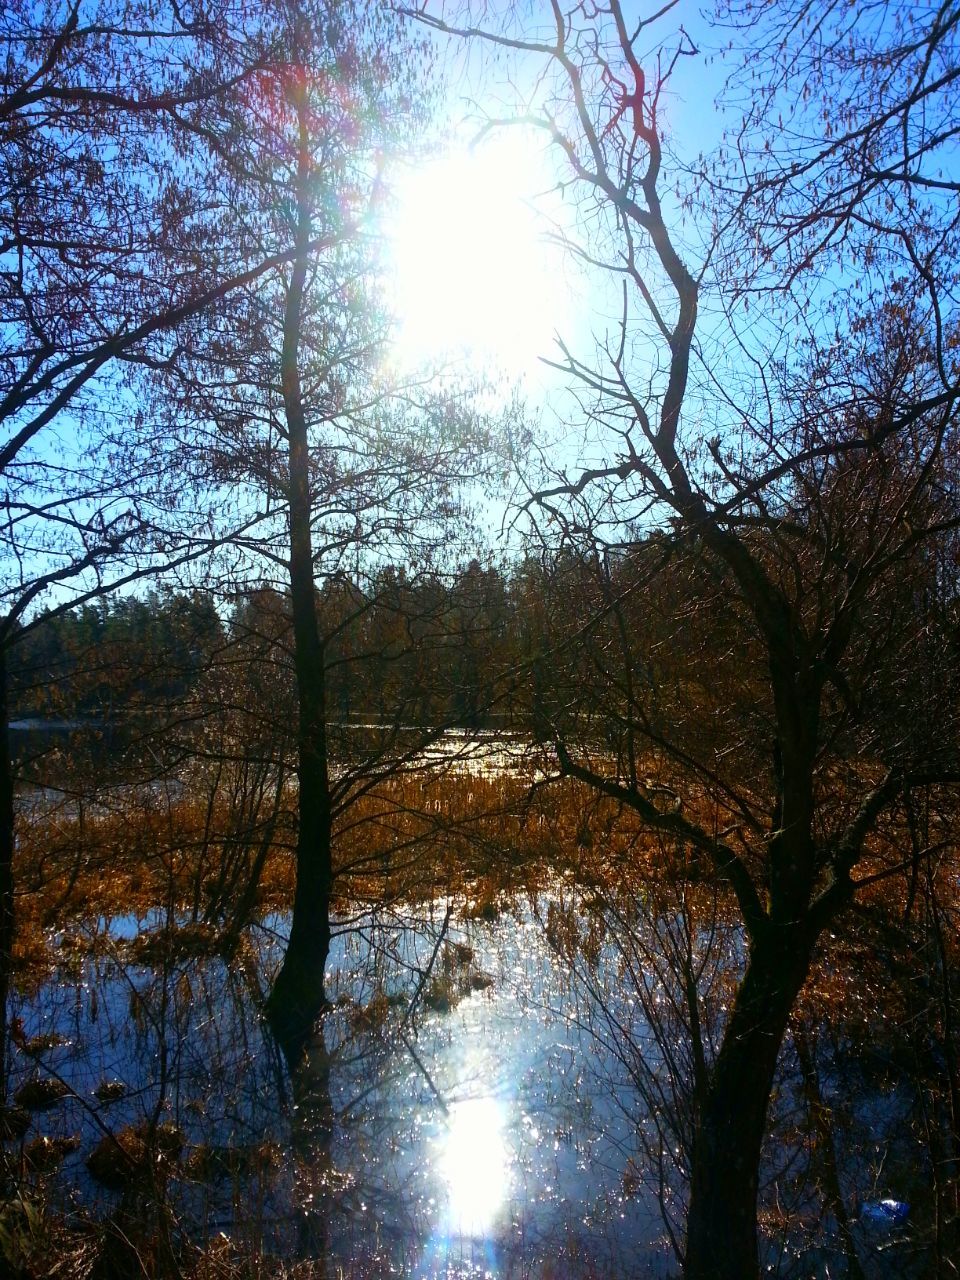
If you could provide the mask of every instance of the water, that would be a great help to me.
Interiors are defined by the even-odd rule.
[[[422,910],[420,921],[365,916],[336,938],[329,967],[336,1010],[324,1022],[330,1076],[318,1097],[295,1097],[257,1009],[284,933],[284,920],[267,920],[236,965],[141,943],[164,924],[161,914],[98,921],[93,956],[68,936],[57,980],[16,1002],[14,1088],[33,1078],[63,1080],[72,1093],[33,1118],[21,1148],[28,1153],[37,1136],[79,1140],[56,1173],[46,1175],[48,1192],[102,1214],[115,1211],[125,1193],[90,1174],[91,1154],[111,1145],[104,1135],[136,1132],[151,1121],[166,1125],[172,1151],[162,1162],[163,1195],[186,1236],[206,1240],[219,1233],[288,1258],[323,1250],[331,1261],[369,1268],[383,1263],[426,1277],[455,1273],[527,1276],[546,1263],[587,1258],[602,1272],[665,1276],[673,1267],[655,1201],[624,1176],[637,1152],[633,1117],[622,1105],[623,1072],[584,1027],[576,994],[527,908],[493,922],[453,923],[440,903]],[[414,1011],[407,1006],[435,950],[434,970]]]
[[[693,1124],[690,986],[695,987],[706,1062],[715,1054],[744,954],[742,934],[705,887],[638,886],[628,872],[619,891],[615,865],[595,892],[559,876],[535,900],[519,899],[497,919],[471,919],[465,902],[418,903],[342,919],[329,960],[329,993],[335,1004],[306,1077],[294,1087],[260,1014],[263,999],[279,961],[288,925],[279,915],[252,928],[231,964],[211,953],[210,935],[162,912],[94,919],[51,937],[52,977],[12,997],[11,1091],[32,1090],[25,1134],[4,1142],[4,1179],[65,1212],[112,1220],[127,1235],[136,1221],[163,1222],[176,1238],[248,1256],[327,1259],[331,1275],[543,1277],[669,1276],[680,1270],[669,1236],[681,1241]],[[919,1275],[929,1251],[930,1189],[929,1100],[900,1067],[871,1075],[863,1027],[850,1034],[815,1004],[802,1018],[830,1130],[829,1144],[810,1122],[814,1109],[802,1086],[791,1029],[773,1097],[761,1181],[761,1253],[769,1275],[828,1278],[847,1274],[835,1217],[824,1189],[829,1174],[847,1208],[866,1280]],[[550,754],[501,733],[448,733],[409,764],[471,779],[552,773]],[[183,797],[186,783],[174,778],[153,785],[100,788],[86,813],[137,812]],[[911,1202],[910,1220],[890,1230],[856,1209],[889,1198]],[[20,797],[21,813],[50,819],[77,806],[59,792]],[[343,736],[383,733],[377,726],[350,726]],[[880,1037],[889,1048],[898,1038],[885,1026]]]
[[[274,916],[253,929],[233,962],[211,955],[204,932],[160,912],[100,919],[50,940],[58,961],[54,978],[13,998],[12,1093],[62,1086],[66,1095],[30,1111],[27,1132],[6,1146],[20,1185],[40,1186],[47,1203],[124,1223],[162,1212],[178,1238],[287,1259],[323,1257],[346,1276],[621,1276],[667,1277],[679,1272],[668,1231],[682,1239],[685,1162],[690,1135],[689,1038],[683,1024],[682,982],[665,957],[689,946],[697,972],[708,1060],[722,1032],[731,974],[743,963],[741,936],[716,917],[691,935],[689,917],[595,896],[559,882],[535,901],[518,901],[495,920],[462,919],[455,904],[439,901],[341,920],[328,965],[332,1010],[303,1079],[294,1088],[259,1012],[283,945],[287,921]],[[763,1251],[771,1275],[827,1278],[846,1274],[835,1224],[819,1190],[825,1151],[812,1141],[806,1102],[788,1041],[770,1113],[762,1195]],[[818,1058],[823,1101],[830,1111],[838,1183],[849,1208],[891,1195],[914,1201],[925,1176],[911,1118],[917,1095],[901,1080],[869,1080],[841,1038]],[[852,1227],[867,1279],[921,1274],[923,1255],[913,1223],[880,1233],[866,1218]],[[159,1133],[159,1152],[144,1153],[143,1133]],[[118,1164],[116,1140],[129,1152]]]

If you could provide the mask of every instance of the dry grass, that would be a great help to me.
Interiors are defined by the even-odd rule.
[[[560,877],[612,900],[642,893],[649,910],[671,911],[681,882],[689,908],[702,889],[705,913],[716,911],[718,887],[701,857],[646,828],[635,813],[569,779],[538,785],[517,771],[482,774],[453,770],[403,773],[354,798],[337,818],[334,835],[336,909],[363,903],[417,903],[444,897],[459,902],[462,917],[495,919],[506,901],[535,893]],[[222,923],[241,892],[263,830],[254,823],[246,832],[225,792],[211,799],[198,788],[197,794],[163,801],[149,796],[110,813],[22,815],[18,829],[16,961],[21,984],[35,984],[99,943],[94,920],[164,908],[193,922],[163,933],[143,934],[131,945],[131,957],[144,963],[215,952],[222,946]],[[910,892],[911,873],[904,856],[911,840],[903,816],[891,815],[876,835],[858,874],[871,880],[860,895],[868,909],[902,915]],[[831,959],[818,973],[815,985],[827,1003],[876,1008],[884,974],[866,965],[858,939],[840,937],[835,945],[825,939]],[[293,796],[287,795],[276,821],[252,911],[253,918],[290,908],[295,876]],[[958,869],[951,815],[935,815],[927,838],[940,850],[931,873],[945,903],[954,903]],[[706,793],[689,796],[684,810],[708,829],[720,829],[731,820]],[[241,869],[218,918],[207,909],[231,864]],[[672,791],[675,783],[658,767],[656,785]],[[955,932],[949,932],[950,959],[960,963]],[[744,847],[746,860],[763,856]]]
[[[716,906],[717,888],[696,856],[645,828],[636,814],[568,779],[542,787],[517,774],[424,773],[397,777],[356,799],[337,821],[334,846],[339,904],[453,898],[464,917],[495,918],[506,899],[533,894],[559,881],[578,885],[577,906],[595,894],[599,903],[642,894],[649,912],[669,911],[679,883],[693,911],[702,893],[705,917]],[[189,922],[174,931],[142,934],[130,944],[129,958],[144,964],[216,950],[221,943],[219,927],[203,921],[204,910],[244,835],[228,799],[198,796],[133,804],[110,814],[22,816],[18,833],[17,961],[21,983],[36,982],[97,944],[96,919],[172,907],[187,914]],[[291,1280],[325,1273],[318,1262],[293,1265],[246,1251],[224,1236],[178,1253],[174,1270],[157,1224],[142,1236],[111,1222],[73,1226],[46,1214],[41,1203],[10,1201],[0,1207],[0,1263],[14,1257],[24,1276],[45,1275],[54,1257],[66,1277],[100,1273],[180,1276],[198,1280]],[[906,1017],[889,993],[889,957],[864,951],[863,940],[851,931],[825,944],[823,961],[804,995],[804,1013],[850,1024],[878,1016]],[[875,877],[862,895],[867,907],[894,920],[905,913],[910,892],[909,834],[903,818],[893,815],[878,833],[858,874]],[[276,824],[254,905],[255,916],[289,908],[294,888],[293,818],[286,812]],[[936,817],[926,839],[939,852],[924,874],[952,909],[959,875],[950,815]],[[470,969],[470,956],[444,950],[424,1002],[447,1008],[480,976]],[[548,920],[556,950],[599,948],[600,941],[558,910]],[[210,1149],[194,1155],[193,1177],[214,1179],[248,1154]],[[144,1162],[143,1133],[129,1129],[115,1176],[126,1181]],[[389,997],[381,995],[347,1014],[363,1030],[389,1016]],[[701,794],[691,799],[689,811],[711,830],[724,827],[730,819]],[[958,933],[947,930],[944,938],[953,967],[960,961]],[[553,1273],[574,1276],[594,1275],[587,1263]],[[249,859],[263,834],[257,827],[247,834]],[[357,1263],[356,1280],[379,1274]],[[56,1153],[37,1148],[36,1161],[53,1160]]]
[[[355,799],[337,820],[334,836],[337,903],[420,901],[447,895],[461,900],[465,916],[494,918],[503,897],[534,891],[564,871],[587,883],[631,880],[670,860],[667,853],[632,814],[568,781],[541,788],[516,775],[489,777],[450,773],[402,775]],[[234,892],[238,893],[262,833],[257,827],[246,833],[247,848],[241,855],[236,816],[225,800],[188,797],[163,804],[145,803],[104,814],[22,816],[18,824],[16,962],[21,975],[39,978],[94,942],[86,926],[95,918],[145,914],[155,907],[175,908],[199,921],[177,939],[140,938],[143,962],[158,959],[156,948],[174,946],[200,952],[217,948],[216,930],[203,924],[206,907],[231,859],[245,858]],[[288,908],[292,900],[295,870],[292,814],[280,815],[258,887],[254,916]]]

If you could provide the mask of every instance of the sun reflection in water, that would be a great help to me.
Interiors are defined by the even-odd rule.
[[[454,1103],[450,1108],[437,1168],[447,1192],[447,1223],[449,1232],[472,1237],[487,1236],[507,1194],[510,1178],[510,1159],[504,1133],[504,1116],[502,1106],[492,1098],[477,1098]]]

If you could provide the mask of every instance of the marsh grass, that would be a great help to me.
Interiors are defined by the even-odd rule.
[[[629,812],[593,797],[571,780],[546,788],[516,774],[493,777],[423,771],[402,774],[353,799],[338,817],[334,840],[337,905],[419,902],[446,896],[459,900],[466,918],[495,918],[504,897],[535,891],[559,871],[589,882],[634,880],[669,856]],[[227,800],[187,795],[125,805],[108,812],[23,813],[18,825],[16,963],[21,981],[40,981],[74,952],[85,953],[104,941],[99,922],[122,916],[144,918],[159,906],[176,910],[181,922],[177,933],[143,934],[132,944],[136,958],[147,964],[168,954],[216,954],[232,902],[218,900],[216,915],[209,908],[237,839],[235,816]],[[288,910],[295,885],[291,820],[277,823],[256,888],[250,919]],[[246,883],[241,877],[233,887],[238,898]]]
[[[148,1037],[158,1014],[150,1002],[187,1000],[194,966],[226,963],[232,970],[254,962],[231,914],[248,887],[242,876],[232,878],[230,895],[222,892],[243,841],[252,850],[265,833],[262,824],[241,832],[230,798],[202,788],[135,791],[111,808],[23,809],[18,825],[16,979],[22,995],[36,994],[60,973],[83,985],[91,961],[142,974],[130,988],[127,1035]],[[68,1278],[134,1275],[284,1280],[325,1274],[322,1264],[270,1250],[269,1229],[250,1208],[228,1237],[213,1229],[194,1235],[172,1209],[183,1187],[213,1185],[248,1206],[258,1194],[250,1179],[268,1184],[292,1175],[278,1164],[273,1141],[188,1141],[150,1106],[140,1120],[130,1120],[130,1082],[91,1079],[89,1101],[68,1100],[74,1112],[50,1113],[49,1134],[19,1138],[18,1114],[37,1127],[26,1107],[13,1106],[3,1176],[7,1234],[0,1230],[0,1263],[22,1278],[56,1273]],[[455,904],[458,919],[488,921],[534,898],[559,876],[589,882],[639,875],[641,860],[659,853],[629,814],[592,800],[575,782],[542,787],[534,774],[428,770],[399,774],[356,798],[341,811],[335,831],[337,911],[353,918],[374,907],[396,919],[428,919],[439,901]],[[292,795],[284,795],[245,924],[267,921],[289,910],[294,886]],[[424,1011],[435,1017],[492,983],[464,942],[451,936],[439,947],[419,998]],[[354,997],[344,995],[338,1006],[339,1023],[358,1044],[383,1040],[406,1014],[409,997],[374,978]],[[11,1050],[42,1092],[62,1093],[55,1077],[57,1044],[42,1044],[14,1021]],[[77,1160],[95,1181],[120,1201],[104,1213],[70,1205],[63,1193]],[[78,1153],[72,1116],[78,1106],[92,1107],[103,1135]],[[388,1273],[388,1263],[368,1256],[343,1273],[359,1280]],[[552,1274],[588,1275],[579,1265],[561,1273],[552,1262]]]
[[[532,900],[555,884],[577,886],[576,912],[595,917],[591,927],[562,930],[562,902],[553,907],[551,941],[556,950],[598,947],[597,921],[641,899],[649,915],[674,911],[681,891],[687,911],[734,920],[736,912],[728,890],[696,851],[652,831],[632,811],[570,779],[543,781],[542,773],[515,767],[497,773],[452,768],[403,771],[350,800],[338,814],[334,835],[335,911],[350,914],[373,908],[413,909],[438,899],[453,902],[460,920],[495,921],[508,904]],[[244,958],[243,928],[289,910],[294,890],[293,814],[286,808],[271,828],[267,853],[250,895],[243,875],[232,877],[230,895],[223,895],[225,863],[235,862],[238,839],[253,843],[264,836],[261,824],[242,834],[229,799],[201,787],[158,795],[139,792],[111,811],[26,811],[18,823],[15,967],[20,988],[34,991],[55,972],[109,946],[144,966],[205,957]],[[888,974],[891,937],[881,946],[877,934],[900,929],[924,893],[954,910],[960,861],[952,836],[952,813],[926,814],[925,847],[937,856],[910,859],[911,825],[906,814],[892,814],[877,831],[858,873],[862,881],[859,928],[826,940],[823,957],[804,994],[804,1005],[822,1015],[842,1009],[845,1022],[873,1025],[875,1012],[897,998]],[[706,793],[690,795],[687,809],[704,827],[723,828],[731,815]],[[448,967],[436,974],[425,994],[438,1007],[454,1005],[465,984]],[[960,934],[943,929],[942,962],[953,968],[960,964]],[[118,943],[108,923],[123,916],[139,922],[134,937]],[[651,761],[657,786],[674,785],[663,767]],[[248,914],[239,921],[233,911],[242,898]],[[873,933],[873,944],[865,948],[862,930]]]

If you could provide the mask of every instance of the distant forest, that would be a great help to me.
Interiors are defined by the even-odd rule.
[[[38,619],[13,651],[11,674],[11,720],[80,718],[104,723],[123,717],[163,716],[179,705],[209,697],[211,680],[229,671],[238,696],[281,719],[288,714],[292,733],[295,714],[289,597],[274,588],[263,586],[225,600],[209,591],[154,590],[139,596],[116,596]],[[402,571],[384,570],[368,588],[349,581],[328,581],[317,596],[330,720],[386,720],[426,726],[445,724],[476,728],[517,714],[529,724],[518,689],[508,690],[510,668],[529,652],[531,619],[526,615],[533,578],[531,568],[509,577],[474,560],[461,573],[410,578]]]

